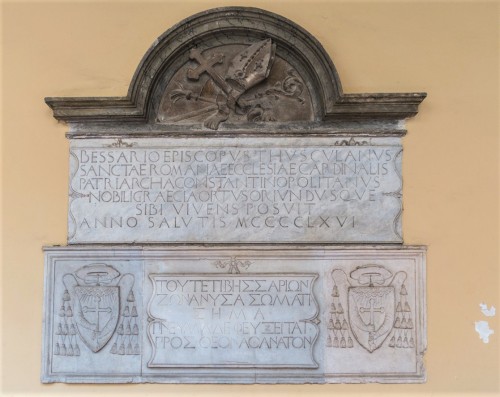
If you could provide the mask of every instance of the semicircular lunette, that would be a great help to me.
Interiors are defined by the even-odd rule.
[[[417,114],[419,105],[427,94],[421,92],[405,93],[374,93],[344,94],[334,63],[319,42],[308,32],[288,19],[264,10],[246,7],[224,7],[210,10],[191,16],[169,29],[156,40],[141,60],[131,81],[127,95],[123,97],[48,97],[44,100],[53,110],[55,119],[71,124],[68,137],[82,137],[118,135],[192,136],[201,134],[220,136],[241,132],[248,136],[265,136],[270,133],[287,134],[309,134],[313,131],[316,136],[340,135],[353,131],[371,136],[405,136],[404,120]]]

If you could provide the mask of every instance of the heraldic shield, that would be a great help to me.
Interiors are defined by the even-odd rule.
[[[74,289],[76,295],[77,313],[75,320],[78,332],[86,345],[94,352],[98,352],[106,345],[113,335],[118,323],[119,311],[119,287],[115,286],[76,286]]]
[[[78,356],[83,353],[80,349],[77,339],[77,335],[93,353],[100,353],[116,334],[114,342],[110,350],[111,354],[129,355],[140,354],[139,335],[139,322],[135,296],[133,291],[134,277],[131,273],[122,274],[113,267],[104,263],[94,263],[81,267],[72,273],[66,273],[63,277],[63,282],[65,289],[61,297],[61,304],[58,314],[60,321],[55,332],[56,340],[54,350],[54,355],[65,356]]]
[[[353,334],[358,342],[371,353],[381,346],[390,333],[393,327],[395,318],[395,290],[393,286],[365,286],[361,287],[349,287],[348,292],[348,310],[349,320]]]

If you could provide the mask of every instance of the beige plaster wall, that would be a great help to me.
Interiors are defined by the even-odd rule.
[[[478,307],[481,301],[499,307],[499,175],[498,171],[499,93],[499,1],[444,2],[234,1],[168,1],[146,2],[2,1],[2,86],[3,232],[2,255],[2,393],[6,395],[91,395],[253,396],[337,396],[371,393],[382,396],[410,394],[443,395],[499,393],[499,318],[485,318]],[[115,386],[43,385],[39,384],[42,318],[43,270],[42,244],[66,244],[68,143],[64,136],[67,127],[56,122],[42,99],[46,96],[124,96],[138,62],[154,40],[170,26],[195,12],[221,5],[244,5],[261,7],[280,14],[300,24],[319,39],[333,59],[346,92],[399,92],[426,91],[430,94],[421,107],[419,115],[408,123],[409,133],[404,140],[404,235],[406,244],[428,244],[428,350],[426,358],[429,381],[424,385],[234,386],[211,385],[141,385]],[[474,330],[474,321],[487,320],[495,331],[488,344],[483,344]]]

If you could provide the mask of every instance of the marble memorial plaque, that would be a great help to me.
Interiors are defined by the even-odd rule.
[[[46,248],[46,271],[43,382],[166,382],[210,383],[217,382],[256,383],[417,382],[425,380],[422,358],[426,345],[425,328],[425,249],[421,247],[389,248],[308,247],[293,249],[282,246],[263,246],[259,248],[115,247],[72,247]]]
[[[425,247],[402,245],[402,137],[406,134],[405,120],[415,115],[426,93],[376,93],[344,94],[334,64],[316,39],[303,29],[279,15],[253,8],[225,7],[193,15],[160,36],[141,60],[125,97],[45,98],[56,119],[69,124],[70,155],[69,160],[68,247],[46,247],[42,382],[97,383],[333,383],[354,382],[409,383],[425,381],[423,357],[426,348]]]
[[[317,138],[269,138],[264,142],[258,138],[184,139],[148,138],[116,142],[108,139],[73,140],[71,147],[71,168],[69,215],[69,243],[166,242],[381,242],[401,242],[401,188],[401,147],[398,138],[352,139],[351,144],[345,139]]]

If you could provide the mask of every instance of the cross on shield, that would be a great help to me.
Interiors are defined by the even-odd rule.
[[[76,302],[76,312],[75,321],[78,332],[84,342],[93,352],[97,352],[103,348],[108,342],[112,336],[118,323],[119,313],[119,286],[98,286],[75,286],[74,291],[77,297]]]
[[[388,336],[393,327],[395,315],[395,291],[393,286],[370,286],[366,287],[348,287],[348,314],[352,332],[358,342],[370,353],[379,348]]]

